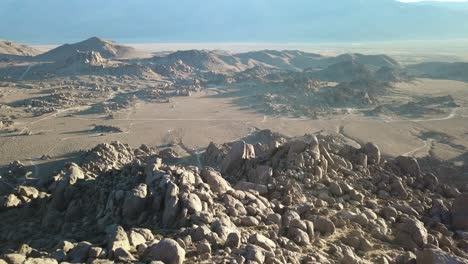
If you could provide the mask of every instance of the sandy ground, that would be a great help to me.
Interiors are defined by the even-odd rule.
[[[114,119],[108,119],[105,115],[89,114],[85,115],[73,114],[84,107],[72,108],[34,118],[16,119],[17,127],[31,131],[34,135],[27,136],[0,134],[0,166],[5,165],[14,160],[19,160],[30,166],[36,176],[50,172],[50,168],[60,168],[63,162],[73,157],[77,151],[89,149],[100,143],[118,140],[136,147],[143,143],[153,147],[164,144],[174,136],[182,137],[184,143],[191,148],[202,148],[207,146],[211,141],[221,143],[235,140],[243,137],[256,129],[269,129],[291,136],[320,132],[341,134],[354,143],[375,142],[380,146],[384,154],[392,156],[401,155],[425,156],[431,151],[439,157],[445,160],[455,159],[464,153],[468,147],[468,110],[462,108],[454,109],[449,115],[407,120],[394,120],[348,115],[318,120],[265,116],[257,113],[250,109],[244,109],[234,103],[235,98],[225,98],[214,95],[216,91],[206,91],[190,97],[180,97],[171,99],[170,103],[139,103],[132,109],[116,114]],[[431,95],[443,95],[450,94],[456,98],[468,100],[468,84],[452,81],[419,80],[411,84],[406,83],[400,84],[395,88],[403,91]],[[435,139],[421,139],[420,134],[425,131],[434,131],[450,135],[450,143],[440,143]],[[117,126],[125,132],[105,135],[91,131],[95,124]],[[27,92],[16,92],[14,98],[6,96],[2,101],[33,96],[37,91],[20,89]],[[44,161],[40,159],[45,154],[52,158]],[[467,107],[467,102],[460,100]]]

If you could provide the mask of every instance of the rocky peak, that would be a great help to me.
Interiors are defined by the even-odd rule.
[[[68,57],[65,61],[67,65],[71,65],[76,64],[82,65],[99,66],[104,64],[108,61],[107,60],[103,58],[99,52],[93,51],[88,51],[82,52],[78,50],[72,56]]]

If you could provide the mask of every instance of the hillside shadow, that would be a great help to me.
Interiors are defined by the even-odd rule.
[[[77,152],[72,152],[62,155],[54,157],[47,157],[33,158],[25,160],[21,160],[21,162],[24,166],[24,170],[27,172],[27,176],[17,175],[13,175],[9,173],[9,165],[0,166],[0,174],[2,177],[3,185],[11,187],[13,186],[22,185],[43,186],[51,180],[53,176],[59,173],[63,168],[66,163],[74,162],[78,164],[81,160],[84,153],[83,151],[75,151]]]
[[[438,176],[439,180],[443,183],[463,185],[464,184],[468,184],[468,152],[467,152],[446,161],[439,160],[433,156],[429,156],[422,158],[418,159],[422,170],[427,173],[432,173]]]

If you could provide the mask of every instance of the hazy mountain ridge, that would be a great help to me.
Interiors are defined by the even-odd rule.
[[[96,37],[93,37],[74,44],[65,44],[49,51],[35,56],[27,55],[39,52],[27,46],[5,41],[19,50],[16,55],[9,55],[5,59],[39,63],[43,66],[35,66],[31,69],[23,66],[6,70],[4,74],[18,77],[28,73],[29,78],[57,74],[62,76],[77,74],[116,75],[120,74],[135,76],[157,78],[163,76],[171,78],[185,77],[206,73],[216,75],[208,75],[208,79],[219,79],[224,82],[224,77],[231,76],[235,73],[246,73],[239,78],[258,78],[257,74],[252,75],[251,69],[257,69],[268,74],[277,71],[304,73],[311,78],[335,82],[348,82],[361,79],[373,79],[392,82],[398,80],[405,79],[410,76],[466,81],[466,63],[461,62],[455,63],[431,62],[411,65],[404,67],[396,60],[385,54],[370,55],[355,53],[347,53],[336,56],[327,56],[296,50],[263,50],[240,53],[234,53],[217,50],[182,50],[142,59],[128,59],[122,58],[140,53],[134,48]]]
[[[441,79],[447,79],[464,81],[468,81],[468,62],[456,62],[452,63],[442,62],[427,62],[425,63],[410,65],[404,69],[409,73],[415,76],[428,78]]]
[[[1,40],[0,38],[0,58],[5,58],[7,59],[15,57],[28,56],[34,56],[40,53],[39,51],[33,48],[26,45],[22,45],[15,42],[6,40]]]
[[[358,63],[352,60],[350,61],[345,61],[334,64],[320,71],[316,72],[315,77],[320,80],[332,81],[343,82],[349,82],[358,79],[371,79],[373,76],[373,74],[366,65]]]
[[[165,56],[156,56],[150,59],[151,62],[168,65],[181,61],[193,68],[204,71],[226,72],[239,71],[243,71],[258,66],[274,69],[293,71],[304,71],[302,70],[312,71],[329,67],[335,64],[346,62],[355,62],[361,65],[365,65],[371,69],[368,70],[376,70],[382,67],[398,68],[401,65],[395,60],[386,55],[344,54],[334,57],[328,57],[316,54],[294,50],[284,50],[280,51],[272,50],[262,50],[243,53],[231,53],[220,51],[198,50],[190,50],[188,51],[179,51],[171,53]]]
[[[93,37],[77,43],[71,44],[65,44],[44,53],[37,56],[36,57],[37,60],[41,60],[56,61],[66,58],[73,54],[77,51],[86,52],[90,51],[99,52],[102,57],[107,59],[114,58],[124,56],[129,53],[134,52],[134,48],[118,44],[114,42],[109,40],[105,40],[97,37]]]

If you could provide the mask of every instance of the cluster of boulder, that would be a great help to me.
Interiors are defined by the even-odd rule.
[[[88,87],[83,87],[79,86],[76,88],[71,85],[67,85],[62,88],[54,89],[46,95],[23,100],[17,102],[9,103],[12,108],[20,109],[26,113],[30,113],[34,116],[39,116],[57,111],[85,105],[93,101],[99,96],[94,92],[92,93],[88,91]],[[42,85],[38,85],[37,87],[42,87]]]
[[[407,102],[400,104],[382,104],[367,112],[367,114],[372,115],[397,115],[405,117],[422,117],[428,115],[437,115],[446,114],[450,113],[453,109],[460,107],[452,96],[448,95],[449,96],[423,97],[413,101]]]
[[[115,126],[101,125],[94,125],[94,127],[92,131],[96,133],[121,133],[124,131],[119,127]]]
[[[283,115],[290,116],[305,116],[313,118],[317,118],[321,116],[328,116],[336,114],[341,115],[347,113],[342,111],[345,108],[352,108],[357,109],[380,105],[380,101],[392,91],[392,83],[379,81],[371,78],[366,78],[358,79],[348,82],[337,83],[324,81],[306,73],[293,73],[270,74],[265,77],[263,81],[254,81],[239,83],[239,87],[243,88],[247,92],[255,88],[256,94],[255,98],[246,96],[242,104],[249,105],[255,105],[256,109],[267,114]]]
[[[4,120],[0,120],[0,131],[8,129],[12,127],[13,127],[14,123],[14,121],[10,120],[6,120],[6,119]]]
[[[387,160],[381,156],[378,146],[370,143],[359,149],[346,145],[333,136],[309,135],[298,138],[290,138],[267,131],[259,131],[245,140],[219,145],[211,143],[203,154],[196,154],[197,166],[182,163],[185,159],[166,159],[168,151],[158,152],[144,145],[135,150],[122,143],[101,144],[88,152],[79,164],[70,163],[55,177],[2,191],[0,205],[0,263],[115,263],[148,262],[155,263],[349,263],[467,263],[468,259],[468,188],[460,188],[440,183],[435,175],[423,172],[415,158],[405,157]]]

